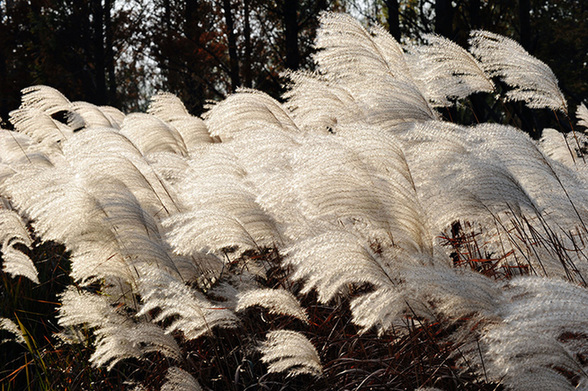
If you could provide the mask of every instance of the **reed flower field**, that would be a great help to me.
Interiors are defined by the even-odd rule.
[[[34,86],[23,90],[21,107],[9,116],[14,130],[0,130],[0,228],[2,259],[0,302],[0,385],[9,390],[588,390],[588,166],[586,162],[588,111],[583,104],[571,115],[553,72],[511,39],[484,31],[472,31],[467,50],[440,36],[428,35],[426,43],[401,45],[382,28],[367,29],[349,15],[325,13],[316,40],[315,71],[290,73],[288,90],[281,102],[259,91],[244,89],[211,106],[202,118],[192,116],[176,96],[164,92],[154,96],[146,113],[124,114],[115,108],[71,101],[50,86]],[[462,124],[443,115],[450,109],[468,111],[464,103],[472,94],[497,103],[520,102],[533,110],[549,110],[573,124],[571,133],[545,127],[538,141],[508,122],[508,112],[500,113],[503,123]]]

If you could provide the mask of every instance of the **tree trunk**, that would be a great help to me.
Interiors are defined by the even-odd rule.
[[[480,13],[481,5],[480,0],[469,0],[469,5],[470,28],[471,29],[480,29],[481,27]]]
[[[391,35],[399,42],[401,37],[400,26],[400,18],[399,5],[398,0],[385,0],[385,4],[387,8],[387,18],[388,28]]]
[[[446,37],[452,39],[453,31],[453,17],[454,11],[450,0],[436,0],[435,5],[435,12],[436,16],[435,21],[435,32],[438,34]]]
[[[227,30],[229,57],[230,68],[231,90],[233,92],[238,88],[240,84],[239,69],[239,61],[238,57],[237,48],[236,37],[234,29],[234,22],[231,8],[231,4],[230,0],[223,0],[223,9],[225,16],[225,21]]]
[[[298,45],[298,36],[299,32],[298,17],[298,7],[299,5],[298,0],[284,0],[283,13],[285,32],[286,60],[286,67],[292,70],[297,70],[300,65],[300,57]]]
[[[165,0],[163,1],[164,13],[164,22],[166,29],[166,35],[170,36],[168,35],[171,30],[171,7],[170,0]]]
[[[250,12],[250,0],[244,0],[244,31],[243,29],[245,51],[243,59],[243,67],[244,83],[245,87],[250,88],[252,87],[251,62],[252,49],[251,42]]]
[[[92,55],[94,62],[94,72],[95,88],[94,95],[96,104],[102,105],[107,103],[106,72],[105,50],[104,39],[104,11],[101,0],[93,0],[91,4],[92,19],[93,27],[92,25],[93,40]]]
[[[108,104],[115,106],[117,105],[116,81],[115,70],[115,64],[113,42],[113,37],[112,20],[111,16],[113,1],[111,0],[104,0],[104,23],[105,45],[105,65],[108,78]]]
[[[530,0],[519,0],[519,6],[520,38],[520,42],[523,47],[528,51],[530,51],[531,34],[530,23]]]

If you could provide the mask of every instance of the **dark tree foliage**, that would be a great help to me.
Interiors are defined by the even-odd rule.
[[[71,99],[88,101],[95,104],[120,106],[125,108],[134,106],[127,102],[138,101],[141,86],[135,80],[146,77],[133,62],[131,45],[135,45],[136,21],[132,12],[115,5],[115,0],[95,0],[87,1],[65,0],[14,0],[0,3],[0,19],[2,23],[0,38],[0,88],[2,92],[0,103],[0,115],[6,120],[9,111],[18,107],[18,90],[34,84],[45,84],[66,92]]]
[[[36,61],[24,43],[31,41],[31,33],[27,27],[29,24],[29,12],[28,5],[24,2],[10,2],[0,3],[0,109],[0,116],[3,120],[7,119],[9,111],[17,107],[20,99],[19,94],[20,89],[34,82],[30,68],[30,64]]]
[[[205,1],[164,0],[155,2],[155,12],[148,25],[146,37],[150,44],[150,52],[162,70],[163,76],[157,88],[177,94],[186,104],[189,110],[197,114],[203,112],[206,100],[217,100],[240,87],[257,88],[278,98],[282,92],[282,74],[286,69],[295,70],[302,68],[310,68],[312,45],[320,11],[329,9],[329,2],[325,0],[284,0],[273,2],[254,0],[224,0],[215,2]]]
[[[552,1],[539,0],[531,2],[534,12],[530,21],[531,25],[530,48],[531,53],[546,62],[558,77],[562,89],[566,95],[571,105],[571,112],[575,111],[575,106],[582,102],[588,101],[588,46],[588,3],[583,1],[572,1],[558,0]]]
[[[224,97],[230,85],[230,70],[227,51],[228,46],[223,37],[223,30],[220,24],[224,22],[221,8],[208,1],[163,0],[154,3],[154,13],[150,15],[144,39],[149,48],[150,55],[156,62],[161,71],[161,78],[155,82],[157,88],[175,93],[184,101],[190,111],[201,112],[207,99],[218,99]]]
[[[521,0],[515,3],[505,0],[482,1],[476,0],[402,0],[398,1],[374,0],[366,15],[376,15],[374,20],[368,16],[368,21],[384,24],[395,37],[397,27],[400,35],[419,40],[426,33],[436,33],[447,37],[463,47],[468,47],[469,32],[478,28],[510,37],[518,41],[531,54],[548,64],[557,76],[570,106],[569,115],[573,118],[577,105],[588,100],[588,88],[585,82],[588,75],[588,29],[587,22],[588,6],[587,2],[562,0],[555,1],[541,0]],[[565,118],[558,118],[549,111],[531,111],[516,103],[499,101],[474,95],[465,102],[461,111],[452,110],[442,113],[448,120],[458,116],[462,123],[492,122],[507,123],[520,127],[535,137],[539,137],[542,130],[537,124],[542,123],[563,130],[570,130],[570,121]],[[497,105],[504,105],[510,116],[497,116]]]
[[[20,89],[35,84],[45,84],[55,87],[72,99],[117,106],[127,111],[141,110],[155,90],[169,91],[179,96],[193,114],[202,114],[208,100],[220,100],[240,87],[255,88],[278,98],[283,92],[284,71],[301,69],[312,70],[313,42],[320,12],[334,10],[365,13],[367,23],[381,23],[400,41],[405,37],[420,40],[425,33],[437,32],[466,47],[470,30],[484,29],[517,39],[533,55],[544,61],[552,68],[569,100],[572,114],[578,104],[588,99],[588,88],[585,83],[588,71],[587,2],[563,0],[521,0],[514,4],[508,0],[481,1],[477,0],[374,0],[367,2],[332,0],[277,0],[269,2],[258,0],[87,0],[0,0],[0,117],[7,121],[9,112],[17,107]],[[465,103],[466,111],[442,113],[447,117],[459,116],[465,122],[511,122],[536,135],[541,131],[534,125],[549,118],[553,126],[568,127],[569,121],[560,118],[558,125],[553,114],[526,111],[518,105],[507,103],[510,118],[497,118],[494,101],[474,96]]]

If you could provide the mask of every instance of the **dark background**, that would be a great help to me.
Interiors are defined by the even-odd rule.
[[[55,87],[72,100],[84,100],[95,104],[115,106],[127,112],[145,109],[149,96],[160,90],[172,92],[179,96],[194,115],[201,114],[207,101],[221,99],[240,86],[256,88],[278,98],[283,91],[282,72],[287,69],[312,69],[312,46],[321,10],[348,11],[365,22],[382,24],[397,38],[404,37],[419,40],[424,33],[437,32],[466,47],[469,30],[481,28],[517,39],[532,54],[548,64],[559,79],[573,114],[577,105],[588,98],[588,2],[580,0],[454,0],[365,0],[361,1],[321,0],[86,0],[0,0],[0,116],[9,129],[9,112],[19,106],[21,88],[41,83]],[[509,108],[515,124],[532,133],[538,130],[538,119],[548,114],[526,114],[520,104]],[[478,122],[500,122],[491,105],[475,103]],[[562,120],[564,131],[570,121]]]

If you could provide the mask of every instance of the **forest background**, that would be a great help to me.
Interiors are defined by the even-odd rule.
[[[4,129],[12,127],[7,121],[10,111],[18,108],[21,89],[31,85],[43,84],[54,87],[73,100],[82,100],[99,105],[112,105],[127,112],[144,110],[151,95],[158,91],[167,91],[177,95],[192,114],[199,115],[205,110],[206,102],[221,100],[240,87],[256,88],[278,98],[284,91],[284,71],[289,70],[312,69],[312,46],[320,13],[325,10],[350,12],[367,24],[381,23],[399,42],[420,41],[424,34],[433,32],[449,38],[466,48],[469,30],[484,29],[514,38],[530,53],[548,64],[557,76],[573,113],[578,104],[588,99],[588,19],[588,2],[580,0],[491,0],[271,0],[2,0],[0,6],[0,115]],[[526,111],[520,104],[508,109],[512,116],[507,121],[536,136],[542,130],[537,128],[539,112]],[[492,107],[475,96],[471,98],[472,122],[501,122]],[[459,115],[448,111],[445,116]]]

